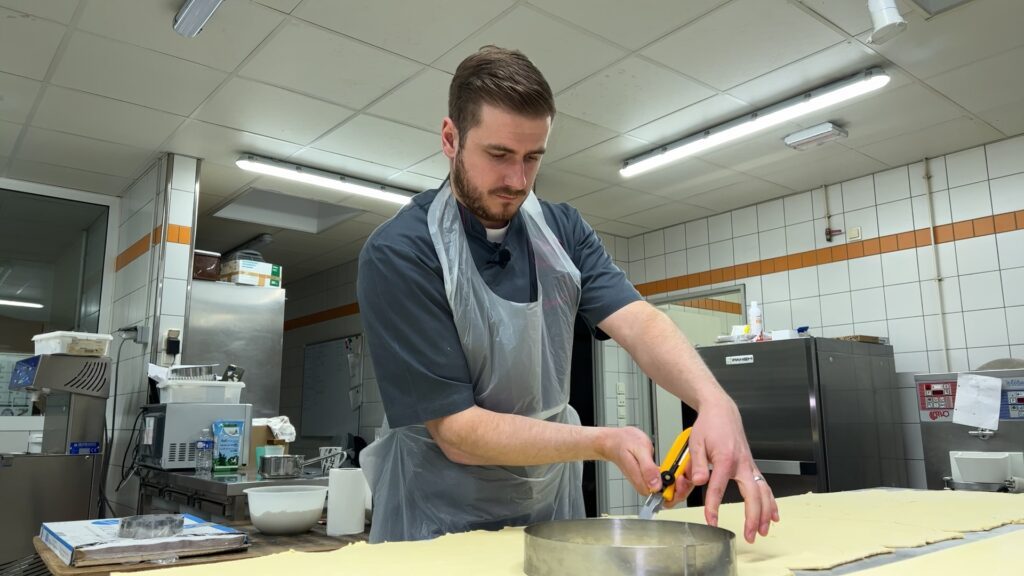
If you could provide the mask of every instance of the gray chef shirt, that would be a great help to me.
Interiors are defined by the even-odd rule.
[[[475,405],[473,384],[445,290],[441,266],[428,230],[426,213],[439,190],[430,190],[416,195],[411,202],[371,234],[360,253],[357,284],[359,307],[388,422],[391,427],[411,425],[457,413]],[[540,202],[547,223],[581,274],[581,297],[578,312],[593,331],[607,316],[642,297],[608,256],[594,231],[571,205]],[[521,214],[514,215],[502,243],[489,242],[484,226],[460,204],[462,221],[476,266],[488,286],[501,298],[520,303],[537,300],[535,272],[531,243]]]

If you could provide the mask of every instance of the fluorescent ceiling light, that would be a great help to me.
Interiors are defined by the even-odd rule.
[[[23,301],[11,300],[0,299],[0,306],[5,306],[22,307],[39,309],[43,308],[43,305],[36,303]]]
[[[406,191],[313,168],[252,155],[244,155],[235,162],[238,167],[245,170],[305,183],[404,205],[411,200],[412,194]]]
[[[818,146],[837,139],[844,138],[848,135],[847,131],[840,127],[830,122],[826,122],[793,133],[786,136],[782,141],[789,147],[799,150],[804,150],[809,148]]]
[[[192,38],[198,35],[220,5],[223,0],[186,0],[176,15],[173,24],[173,29],[179,34],[188,38]]]
[[[876,67],[733,120],[665,145],[625,161],[619,173],[624,177],[630,177],[769,128],[882,88],[890,81],[890,77],[880,68]]]

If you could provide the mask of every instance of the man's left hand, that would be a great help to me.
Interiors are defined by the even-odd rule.
[[[731,399],[724,397],[720,400],[702,405],[691,434],[689,447],[691,459],[687,472],[678,477],[674,499],[664,505],[670,507],[685,499],[694,486],[708,485],[705,495],[705,518],[709,526],[718,526],[718,511],[729,479],[736,481],[744,501],[745,514],[744,537],[749,542],[753,542],[757,533],[766,537],[772,521],[779,522],[778,507],[771,489],[755,465],[743,429],[739,411]]]

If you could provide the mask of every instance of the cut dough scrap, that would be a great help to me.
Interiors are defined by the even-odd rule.
[[[984,531],[1008,524],[1024,522],[1024,494],[954,491],[894,490],[866,490],[823,494],[809,494],[781,499],[785,504],[787,517],[831,518],[928,527],[953,532]],[[887,544],[899,548],[898,544]]]
[[[972,542],[878,567],[856,572],[851,576],[932,576],[942,574],[1001,576],[1020,575],[1022,570],[1018,559],[1024,546],[1024,530],[1018,529],[1010,533]]]
[[[737,556],[741,564],[768,563],[783,566],[791,570],[823,570],[872,556],[891,553],[892,548],[922,546],[930,543],[960,538],[959,533],[912,525],[897,526],[891,523],[842,518],[844,511],[833,503],[823,506],[815,518],[792,512],[790,504],[793,498],[779,498],[781,522],[772,525],[767,537],[758,536],[754,544],[747,543],[743,538],[744,509],[742,504],[729,504],[721,506],[719,512],[719,526],[737,533],[736,544]],[[703,508],[665,510],[658,514],[657,519],[704,523]]]

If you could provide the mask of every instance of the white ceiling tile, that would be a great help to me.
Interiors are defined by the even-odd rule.
[[[800,125],[809,126],[828,120],[837,123],[848,131],[849,137],[841,141],[844,146],[855,147],[889,138],[904,133],[916,131],[926,127],[948,121],[963,114],[959,108],[940,95],[917,84],[908,84],[891,90],[886,87],[879,92],[865,96],[843,107],[819,112],[800,119]]]
[[[263,5],[284,13],[291,13],[302,0],[254,0]]]
[[[746,176],[744,180],[727,185],[720,188],[689,197],[687,203],[703,207],[718,213],[750,205],[791,194],[792,190],[774,183]]]
[[[14,159],[8,171],[7,176],[14,179],[40,183],[114,196],[119,196],[130,183],[131,179],[62,166],[19,159]]]
[[[39,82],[26,78],[9,74],[0,73],[0,119],[13,122],[22,122],[27,118],[35,100],[41,85]]]
[[[409,172],[402,172],[391,177],[385,183],[389,185],[405,189],[417,193],[425,190],[437,188],[441,185],[443,179],[435,178]]]
[[[387,92],[422,68],[419,64],[300,21],[290,21],[239,70],[240,75],[299,92],[315,96],[353,108],[360,108]]]
[[[0,8],[0,71],[40,80],[44,78],[67,27],[60,24],[33,16]]]
[[[758,108],[767,106],[882,63],[883,59],[858,42],[844,41],[730,89],[729,94]]]
[[[623,160],[642,151],[651,145],[642,140],[626,136],[618,136],[560,160],[549,164],[552,167],[611,183],[625,182],[625,179],[618,173]]]
[[[640,211],[667,204],[669,201],[663,198],[642,192],[618,186],[614,186],[572,200],[568,202],[582,212],[606,218],[613,219]]]
[[[13,10],[56,21],[65,24],[70,24],[79,0],[0,0],[0,5]]]
[[[747,178],[743,173],[717,166],[692,158],[628,180],[630,186],[673,200],[682,200],[701,193],[739,182]],[[636,182],[634,180],[641,177],[658,178],[658,180],[647,180]]]
[[[535,182],[534,189],[540,198],[550,202],[565,202],[607,187],[607,183],[547,167],[542,167]]]
[[[427,67],[423,72],[393,91],[367,109],[369,113],[434,132],[440,133],[442,122],[448,112],[448,92],[452,75]]]
[[[314,144],[316,148],[380,164],[389,164],[404,169],[427,158],[440,149],[440,137],[435,134],[389,121],[361,114],[344,125],[325,136]]]
[[[680,139],[729,120],[751,111],[750,106],[728,95],[715,95],[646,124],[629,132],[629,135],[657,144]]]
[[[354,158],[325,151],[310,148],[300,152],[292,158],[298,163],[346,175],[377,182],[381,182],[401,171],[399,168],[377,164]]]
[[[633,57],[609,67],[557,96],[557,106],[568,114],[620,132],[625,132],[711,96],[713,92],[667,69],[639,58]]]
[[[866,2],[854,1],[819,0],[800,0],[800,2],[843,30],[851,35],[857,35],[872,28],[872,23]]]
[[[861,146],[859,150],[892,166],[907,164],[926,157],[932,158],[953,151],[961,150],[996,140],[1002,137],[1002,134],[985,124],[967,117],[961,117],[944,123],[930,126],[921,130],[905,132],[889,139]]]
[[[749,80],[823,49],[842,40],[839,34],[784,0],[737,0],[674,33],[644,50],[643,54],[694,78],[723,90]]]
[[[804,191],[825,185],[843,181],[884,170],[890,166],[857,151],[839,147],[802,151],[802,156],[768,165],[762,166],[750,171],[754,175],[768,181],[774,182],[795,191]]]
[[[1024,19],[1024,4],[1016,0],[989,0],[971,2],[960,8],[926,20],[918,12],[905,15],[908,25],[905,31],[886,43],[876,47],[879,52],[918,78],[928,78],[941,73],[1000,53],[1012,48],[1024,45],[1024,34],[1021,34],[1020,24]]]
[[[639,0],[627,3],[616,0],[531,0],[531,4],[626,47],[635,50],[723,4],[729,0],[689,0],[685,2],[666,2],[662,0]]]
[[[1024,133],[1024,96],[1022,98],[1004,105],[979,112],[977,115],[986,121],[1006,135],[1014,135]]]
[[[207,67],[170,56],[88,34],[78,32],[73,35],[52,79],[55,84],[182,115],[188,115],[224,80],[225,74]]]
[[[183,117],[88,93],[71,90],[57,86],[49,86],[43,95],[32,122],[33,126],[60,131],[141,148],[157,149],[185,119]]]
[[[77,24],[77,28],[225,71],[232,71],[265,39],[285,17],[280,13],[250,2],[228,1],[221,4],[196,37],[186,38],[176,33],[172,24],[181,2],[122,0],[101,0],[87,3]]]
[[[972,112],[978,113],[1018,101],[1024,92],[1024,47],[1020,47],[948,72],[929,79],[927,83]]]
[[[228,165],[220,164],[209,161],[203,161],[200,166],[200,198],[206,195],[227,197],[232,195],[257,178],[257,174],[243,170],[232,164]]]
[[[152,150],[138,148],[96,140],[74,135],[35,128],[30,128],[17,152],[17,158],[37,162],[52,163],[88,171],[124,177],[132,177],[152,155]]]
[[[520,47],[525,54],[544,75],[552,89],[556,93],[592,74],[625,55],[624,51],[604,41],[570,27],[527,6],[519,6],[461,43],[437,61],[434,66],[453,73],[461,61],[484,45],[509,46]]]
[[[648,228],[611,220],[594,225],[594,229],[600,232],[603,232],[625,238],[630,238],[649,231]]]
[[[190,120],[177,130],[167,145],[168,151],[189,155],[224,165],[232,165],[244,153],[251,153],[274,158],[285,158],[299,150],[299,146],[287,142],[194,120]]]
[[[236,77],[228,82],[200,108],[195,117],[204,121],[303,145],[308,144],[352,115],[354,111],[329,103],[265,84]]]
[[[551,129],[544,158],[545,162],[553,162],[570,155],[610,139],[617,134],[613,131],[562,113],[557,113]]]
[[[409,2],[405,0],[349,0],[345,2],[334,0],[307,0],[293,13],[297,17],[424,63],[430,63],[513,4],[511,0],[449,0],[440,5],[432,2]]]
[[[198,207],[198,214],[201,216],[205,216],[213,214],[225,206],[228,202],[228,197],[204,194],[199,196]]]
[[[10,155],[14,148],[15,142],[23,127],[22,125],[8,122],[0,121],[0,157],[5,157]]]
[[[384,219],[376,214],[368,213],[362,213],[362,214],[340,223],[320,233],[320,237],[331,239],[339,245],[349,243],[367,237]],[[371,222],[364,221],[367,217],[375,219]]]
[[[715,214],[712,210],[680,202],[671,203],[618,218],[619,221],[652,229],[659,229]]]
[[[438,153],[423,161],[410,167],[407,171],[413,173],[431,177],[437,179],[443,179],[448,176],[450,168],[450,160],[441,152]]]

